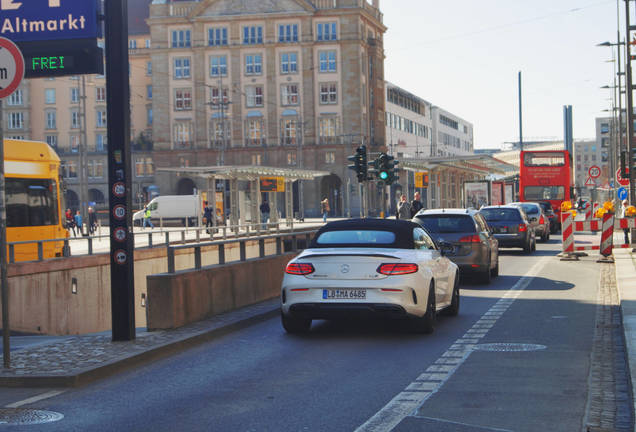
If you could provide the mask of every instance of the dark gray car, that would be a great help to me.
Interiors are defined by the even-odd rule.
[[[494,206],[482,207],[479,212],[485,218],[495,237],[499,242],[499,247],[518,247],[523,249],[525,253],[530,253],[536,249],[536,241],[535,232],[523,208],[513,205],[503,205],[501,206]]]
[[[454,251],[446,256],[458,266],[462,275],[478,275],[483,282],[488,283],[492,276],[497,276],[499,272],[498,243],[492,234],[484,218],[474,209],[433,209],[419,211],[412,220],[421,225],[429,232],[436,242],[448,242],[454,246]]]
[[[533,202],[515,202],[510,204],[522,207],[528,217],[530,223],[534,230],[537,237],[540,237],[541,242],[548,242],[550,235],[550,222],[548,218],[544,213],[540,204]]]

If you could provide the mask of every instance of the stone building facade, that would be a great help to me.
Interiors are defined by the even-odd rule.
[[[350,208],[355,215],[359,200],[354,172],[347,169],[347,156],[353,154],[357,145],[366,144],[369,152],[386,151],[385,126],[383,24],[378,0],[261,0],[213,0],[170,2],[153,0],[148,21],[152,43],[152,132],[154,164],[158,167],[233,165],[254,165],[301,168],[328,171],[330,175],[304,185],[305,214],[310,217],[319,214],[319,201],[324,197],[330,198],[333,215],[343,215],[345,206],[345,192],[352,192]],[[157,173],[156,180],[162,193],[187,193],[207,187],[203,179]],[[298,205],[295,185],[295,210]]]

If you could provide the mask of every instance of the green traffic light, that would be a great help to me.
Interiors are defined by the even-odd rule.
[[[385,171],[381,171],[379,174],[380,179],[385,180],[388,178],[388,173]]]

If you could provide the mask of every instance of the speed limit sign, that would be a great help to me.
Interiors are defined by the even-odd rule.
[[[592,178],[596,178],[600,177],[601,173],[601,171],[600,167],[596,166],[591,166],[588,171],[590,177]]]

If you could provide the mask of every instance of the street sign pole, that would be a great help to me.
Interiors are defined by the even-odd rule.
[[[108,151],[109,205],[110,243],[111,308],[112,312],[112,341],[127,341],[135,339],[134,282],[134,244],[132,218],[132,205],[130,133],[130,102],[127,15],[127,0],[105,0],[106,76],[107,94]]]
[[[5,369],[10,369],[10,334],[8,301],[9,301],[7,270],[6,220],[5,191],[4,162],[0,166],[0,266],[2,290],[1,294],[2,306],[3,349],[3,365]],[[3,112],[2,105],[2,99],[0,99],[0,157],[4,160]]]
[[[626,74],[627,118],[627,147],[628,151],[627,160],[627,165],[629,168],[629,182],[630,188],[629,192],[631,205],[636,205],[636,173],[634,167],[634,135],[633,90],[633,81],[631,61],[631,31],[630,0],[625,0],[625,13],[626,35],[626,66],[625,70]],[[631,229],[632,240],[636,230]]]

